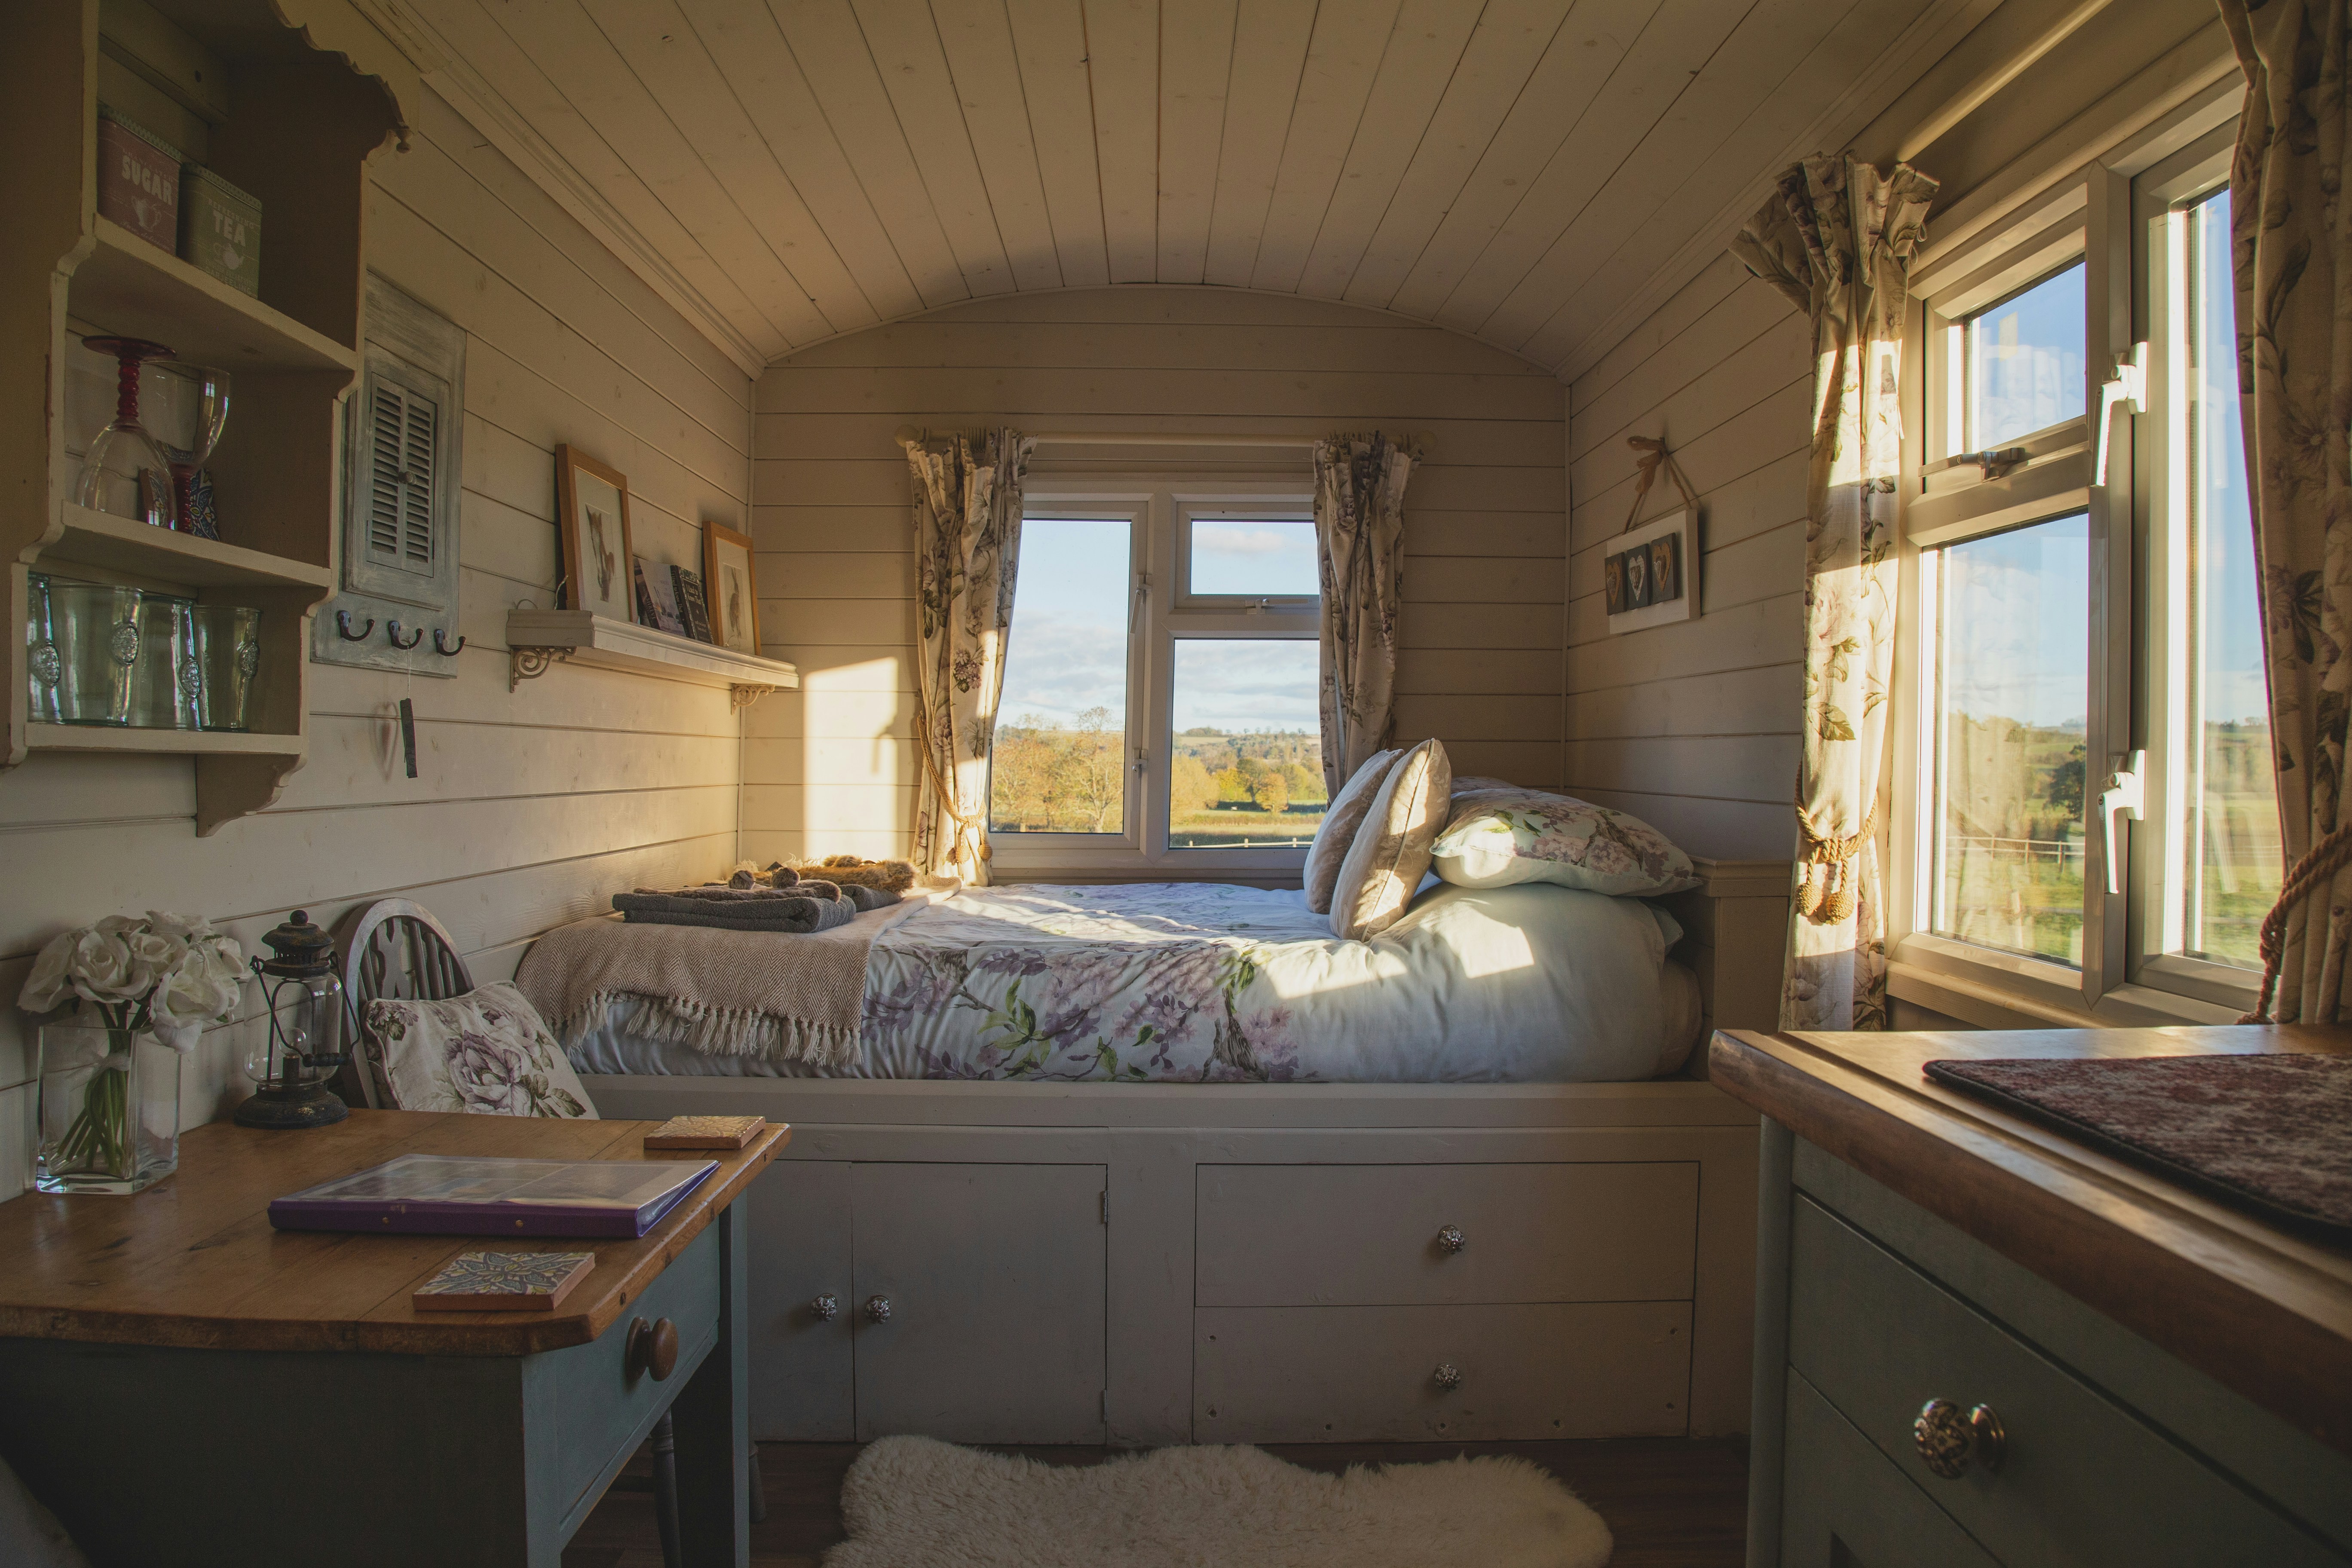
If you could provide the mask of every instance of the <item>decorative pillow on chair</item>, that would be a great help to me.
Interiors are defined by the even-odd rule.
[[[1361,765],[1330,802],[1304,862],[1303,883],[1308,909],[1314,912],[1329,913],[1332,897],[1343,862],[1370,807],[1373,796],[1403,750],[1400,748],[1379,752]]]
[[[1433,868],[1445,882],[1474,888],[1494,888],[1528,882],[1545,882],[1611,895],[1655,895],[1674,892],[1699,885],[1687,855],[1651,826],[1631,816],[1560,795],[1531,790],[1493,780],[1478,780],[1475,788],[1454,787],[1452,818],[1432,849]]]
[[[530,1004],[511,984],[498,983],[445,1001],[380,999],[369,1003],[364,1023],[381,1052],[379,1080],[388,1087],[393,1106],[399,1110],[593,1119],[598,1115],[562,1050]]]
[[[1447,819],[1451,782],[1450,763],[1442,743],[1433,737],[1412,748],[1392,765],[1375,795],[1343,862],[1332,893],[1330,910],[1333,932],[1341,939],[1362,940],[1387,929],[1404,914],[1429,868],[1433,844]]]

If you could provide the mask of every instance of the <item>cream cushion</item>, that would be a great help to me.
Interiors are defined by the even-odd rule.
[[[1303,880],[1307,907],[1312,912],[1328,913],[1343,863],[1378,789],[1402,752],[1402,748],[1385,750],[1366,760],[1330,802],[1305,860]]]
[[[1343,862],[1333,890],[1330,912],[1333,933],[1345,940],[1362,940],[1384,931],[1404,913],[1430,867],[1432,846],[1446,822],[1450,807],[1451,767],[1442,743],[1433,737],[1410,749],[1393,764],[1375,795]]]
[[[1442,879],[1459,886],[1484,889],[1541,881],[1612,896],[1652,896],[1671,893],[1699,885],[1688,856],[1649,824],[1623,813],[1551,792],[1526,789],[1496,779],[1456,780],[1452,793],[1453,816],[1433,848],[1433,868]]]
[[[380,1082],[396,1110],[595,1119],[597,1113],[562,1048],[529,1001],[510,984],[496,983],[448,1000],[376,999],[367,1005],[367,1031],[380,1049]]]

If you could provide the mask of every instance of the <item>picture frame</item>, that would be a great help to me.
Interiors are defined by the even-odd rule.
[[[638,623],[627,476],[567,443],[557,447],[559,527],[563,576],[558,589],[563,608],[581,609],[629,624]]]
[[[761,646],[754,542],[750,536],[712,520],[704,521],[704,580],[713,643],[739,653],[759,656]]]
[[[1702,554],[1697,510],[1686,505],[1627,531],[1607,542],[1603,566],[1607,631],[1614,635],[1695,618],[1699,615]],[[1612,584],[1622,580],[1622,597]]]

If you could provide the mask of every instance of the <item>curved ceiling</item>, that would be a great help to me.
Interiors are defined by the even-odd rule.
[[[980,295],[1132,282],[1223,285],[1346,301],[1450,326],[1572,377],[1706,265],[1790,159],[1844,142],[1989,11],[1991,0],[357,0],[416,57],[436,89],[749,372],[815,342]]]

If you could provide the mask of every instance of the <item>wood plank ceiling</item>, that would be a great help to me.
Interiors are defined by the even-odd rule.
[[[1990,10],[1992,0],[359,0],[425,65],[437,89],[749,371],[818,341],[980,295],[1134,282],[1207,284],[1343,300],[1454,327],[1572,378],[1707,262],[1790,159],[1843,142]]]

